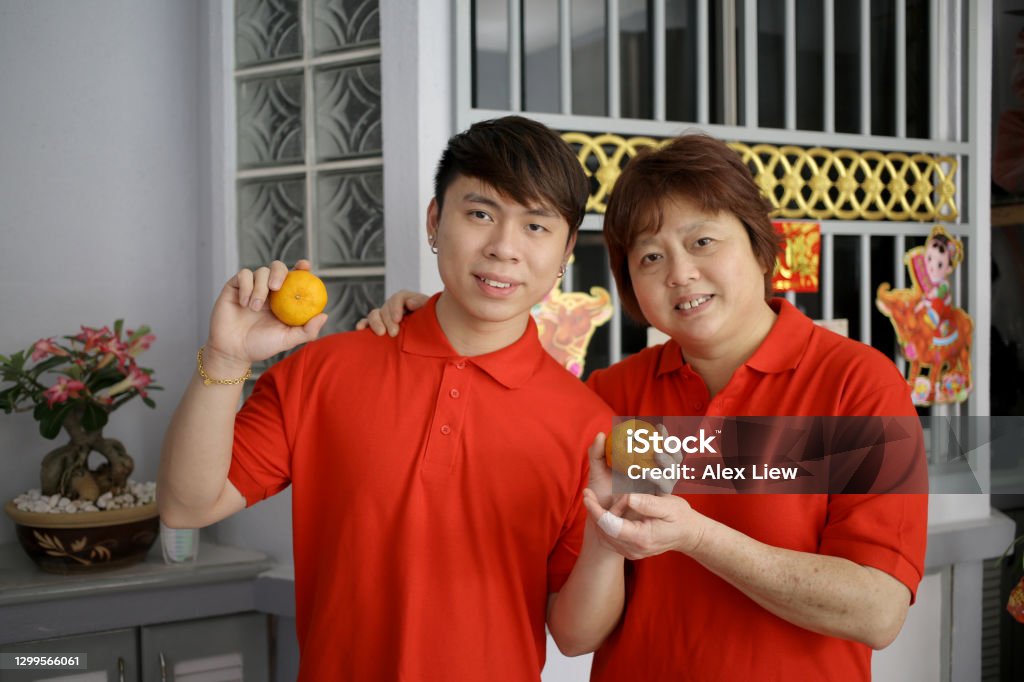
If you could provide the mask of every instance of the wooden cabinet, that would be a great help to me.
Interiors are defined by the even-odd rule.
[[[215,680],[219,682],[269,682],[269,669],[267,616],[258,612],[169,623],[0,646],[1,653],[36,654],[87,654],[87,670],[0,670],[0,682],[161,682],[195,682]]]

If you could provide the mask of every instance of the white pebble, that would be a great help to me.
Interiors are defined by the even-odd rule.
[[[112,491],[106,492],[93,502],[81,499],[72,500],[59,494],[49,495],[42,495],[39,489],[32,489],[18,495],[13,500],[15,507],[22,511],[41,513],[79,513],[121,509],[147,505],[153,503],[156,498],[156,481],[149,481],[142,483],[129,480],[124,491],[116,496]]]

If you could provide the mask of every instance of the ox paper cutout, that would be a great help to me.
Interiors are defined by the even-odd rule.
[[[540,341],[544,348],[558,362],[577,377],[582,376],[588,346],[595,330],[611,318],[613,310],[609,292],[601,287],[591,287],[589,294],[581,292],[566,292],[562,290],[565,278],[560,278],[544,299],[533,307],[531,312],[537,324]]]
[[[972,387],[970,352],[973,330],[973,321],[969,314],[953,304],[951,276],[964,256],[962,242],[937,225],[932,230],[925,245],[909,249],[902,259],[910,272],[911,287],[906,289],[892,289],[889,283],[880,284],[877,291],[876,306],[893,324],[902,352],[909,364],[908,382],[912,388],[912,400],[917,405],[957,403],[965,401]]]

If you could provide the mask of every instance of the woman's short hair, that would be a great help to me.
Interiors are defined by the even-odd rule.
[[[604,236],[622,307],[638,321],[646,322],[635,295],[629,271],[628,254],[640,235],[661,230],[665,201],[683,199],[693,202],[704,212],[712,215],[727,212],[735,216],[746,229],[755,258],[765,270],[764,291],[766,300],[772,297],[771,281],[782,240],[770,221],[771,204],[762,194],[739,155],[720,140],[701,133],[689,133],[676,138],[659,148],[645,148],[626,164],[611,193],[604,220]]]

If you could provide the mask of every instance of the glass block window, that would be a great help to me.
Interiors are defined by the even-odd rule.
[[[282,60],[301,57],[303,52],[301,29],[299,18],[299,2],[295,0],[236,0],[236,25],[235,48],[236,66],[241,67]]]
[[[237,138],[237,228],[240,265],[256,268],[278,258],[291,266],[299,258],[308,258],[329,289],[329,332],[349,330],[369,309],[384,302],[384,257],[379,0],[235,0],[235,83]]]

